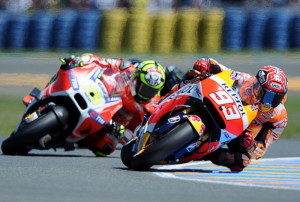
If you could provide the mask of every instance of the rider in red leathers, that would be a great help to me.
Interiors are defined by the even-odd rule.
[[[284,105],[287,95],[286,96],[288,82],[285,73],[280,68],[268,65],[261,68],[254,77],[246,73],[234,71],[233,75],[235,80],[243,87],[239,89],[239,93],[242,99],[245,104],[251,104],[259,109],[256,117],[245,131],[237,138],[229,143],[227,148],[222,148],[214,152],[207,157],[208,160],[211,160],[214,164],[226,166],[232,171],[241,171],[250,164],[251,159],[259,159],[265,154],[267,150],[281,135],[287,124],[287,112]],[[204,78],[208,74],[215,74],[225,70],[231,70],[210,57],[204,57],[194,63],[193,69],[186,73],[181,84],[174,87],[173,92],[174,91],[184,84]],[[255,89],[247,89],[247,83],[255,81],[256,79],[258,84]]]
[[[72,56],[68,58],[60,59],[62,61],[62,65],[89,67],[96,66],[104,68],[111,68],[115,71],[120,72],[124,85],[121,95],[123,107],[115,114],[113,118],[105,128],[105,130],[102,130],[95,134],[88,136],[79,142],[81,147],[86,147],[90,150],[97,156],[105,156],[111,154],[116,148],[117,143],[125,144],[128,141],[134,137],[133,132],[137,126],[141,123],[145,115],[153,113],[156,108],[156,104],[160,101],[160,97],[159,93],[163,86],[165,81],[165,75],[164,68],[158,63],[152,60],[133,62],[117,59],[101,58],[92,54],[85,54],[78,56]],[[25,104],[29,103],[32,97],[26,96],[23,100]]]

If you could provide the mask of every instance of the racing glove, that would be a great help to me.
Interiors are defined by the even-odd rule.
[[[111,120],[108,125],[107,127],[107,129],[108,127],[107,132],[113,135],[118,139],[120,139],[120,136],[121,138],[123,134],[124,136],[125,131],[125,127],[123,125],[119,124],[116,122]]]
[[[206,60],[199,60],[195,62],[193,66],[193,70],[196,71],[193,73],[199,74],[197,75],[201,78],[204,78],[205,77],[208,72],[209,74],[210,63]]]
[[[262,157],[265,154],[266,150],[265,144],[263,142],[254,140],[252,134],[248,132],[244,132],[240,137],[240,143],[242,147],[246,149],[251,158],[258,159]]]
[[[262,157],[266,152],[266,147],[264,143],[259,141],[255,141],[255,144],[250,148],[248,152],[251,157],[251,158],[256,159],[258,159]]]
[[[247,150],[251,150],[249,149],[252,148],[254,145],[255,143],[255,139],[254,141],[253,137],[250,132],[247,131],[243,133],[240,137],[240,142],[241,146]]]
[[[108,127],[108,131],[106,131],[118,139],[119,143],[121,143],[123,145],[130,141],[131,139],[135,137],[134,133],[128,129],[125,129],[125,127],[123,125],[119,124],[116,122],[111,120],[109,123]]]
[[[75,67],[84,66],[84,64],[81,58],[82,57],[77,56],[77,57],[73,55],[72,55],[68,58],[59,58],[59,59],[61,62],[62,64],[60,65],[66,69],[74,68]]]

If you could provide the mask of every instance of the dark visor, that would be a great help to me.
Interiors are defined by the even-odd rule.
[[[156,95],[158,93],[159,89],[155,89],[146,85],[142,83],[140,86],[138,86],[137,92],[136,92],[138,96],[139,96],[144,99],[150,99]]]
[[[261,103],[265,105],[270,107],[274,107],[278,106],[281,102],[285,95],[285,93],[279,93],[264,89],[264,93],[261,99]]]

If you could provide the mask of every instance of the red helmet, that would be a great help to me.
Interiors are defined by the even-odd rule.
[[[287,78],[284,72],[279,68],[274,66],[269,65],[261,68],[258,72],[256,76],[256,77],[258,81],[262,87],[262,94],[260,100],[261,103],[269,107],[275,107],[279,105],[284,97],[288,90],[288,83]]]
[[[195,62],[193,66],[193,69],[198,71],[203,74],[205,74],[208,70],[209,72],[210,64],[210,59],[208,57],[204,57],[200,59]]]

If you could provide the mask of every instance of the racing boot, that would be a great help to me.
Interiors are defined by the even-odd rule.
[[[116,146],[118,142],[118,141],[115,137],[111,135],[107,135],[104,133],[95,133],[97,134],[90,135],[85,138],[82,140],[81,141],[81,147],[83,147],[87,148],[95,154],[95,156],[100,157],[105,157],[108,155],[112,153],[116,150]]]
[[[246,167],[250,164],[251,160],[249,155],[248,154],[236,151],[234,152],[227,149],[222,148],[218,150],[209,155],[208,158],[211,162],[217,165],[219,165],[227,167],[233,172],[240,172]]]

